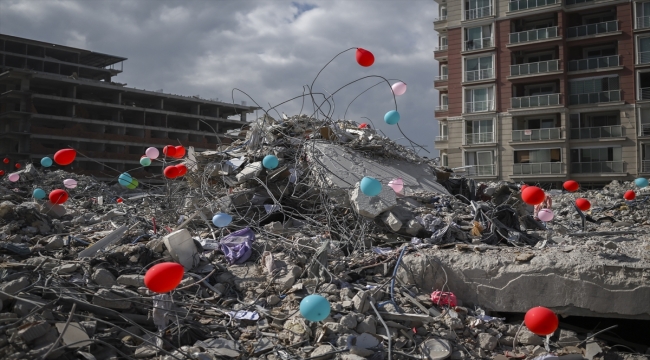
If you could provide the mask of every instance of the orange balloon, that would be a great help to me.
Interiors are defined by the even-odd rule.
[[[155,265],[146,272],[144,279],[145,286],[151,291],[159,293],[166,293],[175,289],[181,281],[184,274],[184,270],[183,266],[177,263],[169,262],[168,262]]]

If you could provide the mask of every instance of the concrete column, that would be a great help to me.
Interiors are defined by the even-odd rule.
[[[113,96],[113,102],[116,104],[122,104],[122,93],[118,93]]]
[[[164,99],[160,98],[162,99],[159,100],[158,109],[163,110],[164,106]]]
[[[195,105],[191,105],[191,114],[198,115],[200,115],[200,104],[193,104]]]
[[[245,122],[246,122],[247,117],[247,113],[246,112],[242,112],[241,114],[240,121]]]

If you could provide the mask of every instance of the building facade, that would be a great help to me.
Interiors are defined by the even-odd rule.
[[[119,73],[126,58],[6,35],[0,34],[0,158],[10,158],[10,164],[0,163],[0,168],[7,173],[14,170],[15,163],[32,162],[38,164],[41,157],[50,156],[61,148],[74,147],[80,155],[68,169],[74,172],[114,181],[120,172],[131,171],[132,175],[144,181],[162,173],[161,164],[154,161],[151,167],[142,168],[138,162],[146,148],[152,146],[160,148],[168,144],[190,146],[199,151],[215,149],[218,144],[231,142],[233,137],[224,135],[230,130],[238,129],[246,124],[246,114],[254,112],[255,108],[192,97],[168,94],[158,91],[138,90],[110,80]],[[235,115],[241,116],[239,120],[227,119]]]
[[[433,23],[440,42],[433,52],[440,69],[434,83],[440,98],[434,113],[440,129],[434,145],[440,150],[443,165],[455,168],[476,179],[550,183],[572,178],[586,184],[598,184],[650,175],[650,1],[606,0],[438,0],[439,16]]]

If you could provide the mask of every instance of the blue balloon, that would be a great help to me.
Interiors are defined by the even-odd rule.
[[[37,199],[44,199],[46,196],[46,194],[44,190],[39,188],[37,188],[33,190],[33,197]]]
[[[265,156],[262,162],[263,166],[268,169],[274,169],[279,165],[279,161],[277,157],[273,155],[269,155]]]
[[[644,178],[637,178],[635,181],[636,186],[640,187],[638,188],[643,188],[648,186],[649,184],[649,183],[648,179]]]
[[[400,120],[400,114],[395,110],[391,110],[385,114],[384,119],[385,122],[390,125],[394,125],[398,123]]]
[[[43,157],[40,162],[43,167],[49,167],[53,164],[53,160],[51,158],[47,157]]]
[[[232,221],[232,216],[228,214],[224,213],[217,213],[212,219],[212,221],[215,226],[220,228],[228,226]]]
[[[330,313],[330,304],[328,300],[320,295],[315,294],[305,297],[301,302],[299,308],[301,315],[305,318],[310,321],[321,321],[328,317]]]
[[[360,183],[360,189],[362,193],[368,196],[375,196],[382,192],[382,185],[377,179],[370,177],[364,177]]]
[[[128,186],[132,184],[133,179],[130,174],[126,173],[122,173],[118,178],[118,183],[123,186]]]

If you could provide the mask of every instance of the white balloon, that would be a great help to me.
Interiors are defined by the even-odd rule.
[[[395,95],[399,96],[404,94],[405,93],[407,89],[407,85],[405,83],[401,82],[398,82],[392,85],[392,91],[393,91]]]

